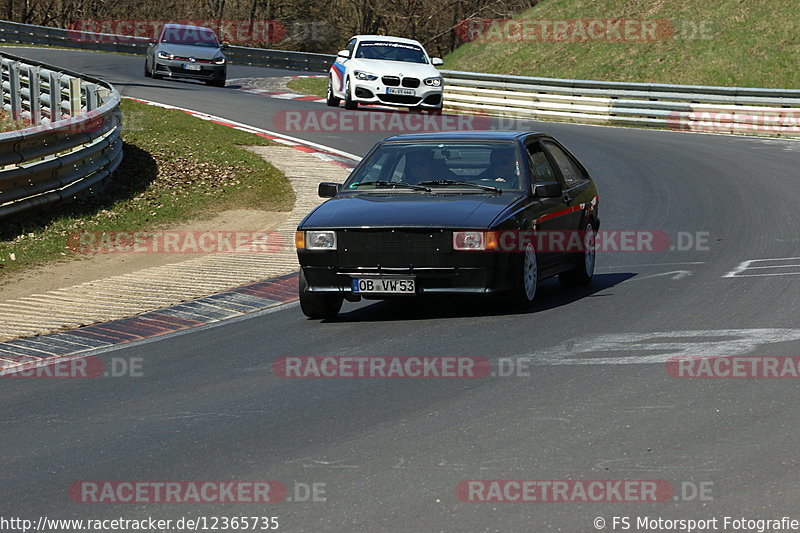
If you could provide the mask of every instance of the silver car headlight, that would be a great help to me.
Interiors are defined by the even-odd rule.
[[[379,78],[374,74],[362,71],[354,71],[354,76],[355,74],[356,79],[366,81],[373,81]]]
[[[166,59],[170,60],[173,59],[174,56],[171,54],[167,53],[163,51],[159,51],[157,54],[158,58],[162,59]]]
[[[336,250],[337,246],[336,233],[333,231],[305,231],[305,249],[310,250]]]
[[[425,85],[436,87],[440,87],[442,84],[442,78],[440,77],[433,77],[431,78],[426,78],[424,81]]]
[[[226,60],[224,57],[220,57],[212,60],[214,64],[220,65],[225,64]]]

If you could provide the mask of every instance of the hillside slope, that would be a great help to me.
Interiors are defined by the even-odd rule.
[[[445,58],[445,69],[562,78],[652,82],[664,83],[787,88],[800,88],[800,2],[796,0],[543,0],[533,8],[517,16],[516,21],[528,21],[525,29],[519,24],[484,22],[461,28],[460,36],[468,41],[470,34],[478,38],[461,46]],[[624,21],[618,33],[608,22],[610,18],[632,21],[630,39],[624,40]],[[642,20],[657,31],[635,31]],[[599,20],[591,29],[595,38],[589,38],[589,22]],[[549,21],[568,21],[559,26]]]

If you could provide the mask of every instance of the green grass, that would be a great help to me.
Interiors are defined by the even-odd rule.
[[[22,119],[18,120],[13,120],[10,115],[6,112],[0,110],[0,133],[8,132],[23,129],[31,126],[31,122]]]
[[[96,195],[58,208],[2,221],[0,228],[0,279],[19,269],[51,261],[76,258],[67,245],[69,235],[82,231],[126,231],[154,229],[189,220],[208,218],[221,211],[234,208],[248,208],[268,210],[290,210],[295,196],[286,177],[262,158],[241,147],[245,145],[267,145],[273,143],[258,136],[195,118],[185,113],[125,100],[122,104],[123,116],[124,159],[106,187]]]
[[[648,42],[619,42],[597,41],[575,42],[545,42],[537,41],[497,42],[477,41],[464,44],[445,58],[445,69],[560,78],[648,82],[660,83],[795,88],[800,84],[800,70],[797,66],[800,49],[800,3],[795,0],[772,0],[765,2],[746,0],[681,0],[542,0],[539,4],[514,18],[545,20],[580,19],[666,19],[676,31],[676,36]],[[680,39],[702,23],[706,25],[708,38]]]
[[[317,96],[321,98],[326,97],[327,85],[327,77],[322,77],[320,78],[297,78],[292,80],[287,83],[287,87],[292,90],[303,94]]]

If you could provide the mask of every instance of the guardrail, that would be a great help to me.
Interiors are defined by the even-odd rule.
[[[80,193],[85,193],[112,173],[122,160],[120,96],[114,87],[100,79],[0,51],[0,78],[2,82],[2,106],[12,119],[30,123],[30,127],[20,130],[0,133],[0,218],[42,206],[72,199]]]
[[[612,82],[513,76],[442,70],[445,81],[445,110],[529,119],[662,128],[686,131],[706,131],[724,133],[770,135],[800,137],[800,90],[724,87]],[[62,29],[28,25],[0,21],[0,42],[38,44],[120,52],[144,53],[148,39],[106,34],[92,34]],[[332,55],[230,46],[225,53],[232,63],[236,63],[321,73],[326,73],[335,59]]]
[[[99,33],[91,33],[65,29],[23,24],[5,21],[0,21],[0,43],[26,44],[92,50],[138,54],[144,54],[151,39],[141,37]],[[336,57],[331,55],[235,46],[228,46],[224,52],[230,63],[323,73],[327,72]]]
[[[790,136],[800,136],[800,90],[675,85],[539,78],[452,71],[442,71],[445,81],[445,110],[494,115],[535,120],[548,120],[629,126],[645,126],[685,131]]]

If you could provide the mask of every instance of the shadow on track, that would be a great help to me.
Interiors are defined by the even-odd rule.
[[[531,308],[524,310],[513,309],[499,298],[467,296],[437,296],[379,301],[346,313],[347,301],[343,310],[335,320],[328,320],[324,322],[375,322],[399,320],[425,320],[466,317],[494,316],[531,314],[564,306],[588,297],[613,296],[595,294],[631,279],[636,273],[618,273],[595,274],[591,286],[568,288],[561,287],[557,279],[553,278],[543,281],[539,285],[535,302]]]

